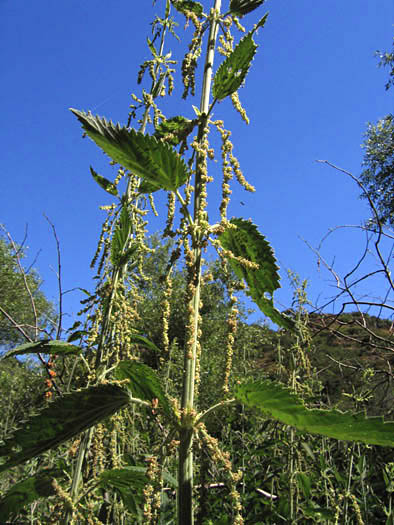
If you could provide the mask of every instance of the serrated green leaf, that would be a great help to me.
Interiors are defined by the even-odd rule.
[[[154,135],[158,140],[164,138],[166,135],[171,134],[175,136],[168,143],[173,146],[177,146],[181,141],[186,139],[187,135],[192,131],[194,127],[198,120],[193,121],[182,116],[177,116],[160,123],[156,129]]]
[[[62,471],[58,469],[48,469],[18,483],[14,484],[10,490],[4,494],[0,501],[0,523],[7,523],[13,514],[15,517],[23,508],[40,498],[52,496],[56,493],[52,484],[53,478],[58,478],[62,476]]]
[[[241,17],[251,12],[263,4],[265,0],[230,0],[230,12],[234,15]]]
[[[126,468],[107,470],[100,474],[100,487],[106,490],[113,490],[117,492],[130,512],[134,514],[140,514],[140,508],[144,502],[144,495],[143,493],[144,487],[150,482],[146,474],[146,468],[142,467],[124,467]]]
[[[177,0],[179,1],[173,3],[173,5],[179,12],[184,13],[187,11],[190,11],[200,18],[202,17],[203,13],[203,5],[200,3],[196,1],[190,0]]]
[[[104,471],[100,475],[100,487],[106,490],[116,490],[122,499],[129,511],[133,513],[138,513],[140,507],[144,501],[144,496],[143,491],[145,487],[150,481],[146,474],[146,466],[130,466],[119,469],[113,469]],[[177,481],[170,474],[164,471],[163,478],[170,486],[177,487]]]
[[[278,268],[273,250],[263,235],[257,230],[257,226],[251,222],[240,218],[234,218],[229,222],[237,228],[228,228],[218,239],[222,247],[230,252],[237,257],[241,257],[246,260],[259,265],[258,269],[247,268],[242,264],[236,260],[230,258],[229,263],[236,274],[241,280],[245,280],[248,286],[247,293],[259,307],[263,313],[280,326],[288,328],[292,328],[293,324],[292,320],[274,308],[272,296],[273,292],[280,287],[279,280]],[[267,292],[272,297],[266,297]]]
[[[69,344],[68,342],[57,340],[45,340],[32,343],[27,343],[19,346],[5,353],[0,359],[4,359],[10,357],[18,355],[29,354],[34,354],[41,353],[51,355],[70,355],[72,354],[76,355],[82,352],[81,348],[77,346]]]
[[[362,413],[354,414],[344,413],[338,410],[308,409],[300,398],[283,385],[267,380],[256,382],[249,382],[238,386],[235,396],[239,401],[250,407],[255,407],[261,410],[266,415],[283,423],[294,427],[303,432],[321,435],[340,440],[362,442],[366,444],[394,447],[394,422],[384,422],[383,417],[374,417],[368,418]]]
[[[143,134],[109,122],[102,118],[73,109],[71,109],[81,123],[88,136],[113,160],[154,186],[169,191],[174,191],[185,183],[189,176],[187,168],[183,160],[177,152],[165,143],[158,141],[155,137]]]
[[[268,292],[272,295],[274,291],[280,287],[279,282],[280,278],[273,250],[264,236],[258,231],[257,226],[250,221],[239,218],[232,218],[229,223],[236,228],[229,228],[219,237],[219,241],[223,248],[230,251],[237,257],[241,257],[251,262],[259,265],[259,270],[254,270],[246,269],[242,264],[232,259],[230,261],[238,277],[245,279],[251,289],[255,288],[262,294]]]
[[[118,192],[116,186],[111,182],[107,179],[99,174],[90,166],[90,170],[92,175],[95,180],[99,185],[101,187],[107,192],[115,196],[118,196]]]
[[[253,40],[251,33],[244,36],[232,52],[219,67],[214,77],[212,92],[214,98],[218,100],[222,100],[226,97],[231,95],[240,88],[245,79],[257,49],[257,46]]]
[[[215,75],[213,83],[212,93],[215,99],[222,100],[226,97],[231,95],[237,91],[243,83],[249,70],[252,61],[257,50],[257,46],[252,37],[258,28],[263,27],[268,16],[268,12],[249,33],[243,37],[232,52],[219,67]]]
[[[129,400],[129,393],[118,386],[110,384],[103,384],[67,394],[51,403],[40,412],[23,423],[23,427],[18,430],[0,446],[0,457],[8,457],[7,461],[0,466],[0,472],[22,463],[46,451],[56,447],[113,414],[128,404]]]
[[[158,401],[158,408],[163,410],[168,417],[173,417],[173,411],[163,388],[162,388],[160,380],[153,369],[146,365],[135,361],[124,360],[118,364],[114,372],[116,379],[120,380],[129,379],[130,383],[126,385],[133,397],[135,397],[150,402],[156,398]]]

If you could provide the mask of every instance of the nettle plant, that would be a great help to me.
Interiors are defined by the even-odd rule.
[[[233,177],[246,191],[255,191],[244,178],[223,120],[214,120],[213,109],[221,101],[229,97],[244,121],[249,122],[237,94],[244,84],[257,48],[255,40],[267,21],[267,13],[248,31],[241,26],[240,18],[248,22],[250,14],[262,5],[264,0],[231,0],[222,7],[222,0],[215,0],[209,10],[197,1],[163,0],[164,16],[154,18],[152,39],[147,39],[152,58],[142,65],[138,78],[140,83],[147,72],[150,76],[150,91],[143,90],[140,97],[133,95],[134,102],[126,127],[72,108],[86,134],[119,166],[117,179],[110,181],[91,168],[92,176],[101,187],[116,198],[116,203],[108,207],[96,256],[98,285],[96,293],[85,300],[88,326],[73,332],[67,341],[39,341],[14,349],[5,357],[38,352],[56,356],[75,355],[75,367],[85,371],[83,388],[67,388],[0,446],[1,472],[17,466],[72,439],[74,456],[71,466],[63,463],[19,483],[2,498],[0,509],[2,521],[39,497],[56,495],[63,505],[52,508],[60,523],[81,523],[92,508],[92,495],[115,492],[118,504],[136,519],[158,524],[164,501],[164,485],[170,485],[177,498],[176,515],[167,523],[192,524],[198,503],[193,489],[195,465],[193,455],[197,447],[204,447],[214,462],[221,463],[228,476],[229,499],[232,503],[232,523],[243,524],[241,500],[237,489],[243,475],[233,471],[231,461],[207,431],[204,421],[215,410],[237,403],[258,409],[266,416],[302,431],[340,439],[387,446],[394,446],[394,425],[379,418],[369,419],[362,414],[352,415],[333,410],[308,409],[300,398],[286,386],[265,379],[233,384],[230,380],[233,346],[237,328],[237,290],[243,288],[264,314],[282,329],[296,330],[295,322],[274,307],[273,294],[279,287],[278,267],[270,244],[250,220],[227,217]],[[222,398],[204,411],[199,410],[200,362],[204,349],[201,344],[201,288],[208,277],[203,272],[203,254],[209,245],[216,249],[225,269],[229,269],[229,293],[233,306],[228,319],[228,332],[222,346],[226,354]],[[163,307],[163,343],[160,349],[133,328],[138,300],[135,283],[143,275],[142,262],[149,250],[145,243],[147,203],[154,209],[154,196],[160,192],[167,192],[167,215],[163,235],[173,239],[175,245],[162,281],[166,289]],[[187,270],[186,299],[188,307],[180,399],[170,397],[158,371],[140,361],[136,348],[148,348],[159,356],[160,366],[165,367],[170,351],[168,328],[171,288],[171,267],[181,259]],[[176,63],[165,49],[166,37],[176,30],[171,10],[184,16],[194,30],[181,67],[184,99],[200,90],[201,102],[199,109],[193,106],[194,119],[179,115],[167,119],[157,104],[173,92]],[[133,432],[132,420],[120,416],[129,409],[135,418],[140,409],[152,426],[160,444],[142,465],[130,463],[116,451],[107,463],[103,458],[105,421],[111,420],[110,449]],[[222,185],[219,209],[221,222],[210,224],[207,212],[210,183],[209,162],[216,155],[208,140],[210,131],[216,131],[221,140]],[[95,457],[89,472],[95,482],[89,485],[84,469],[92,453]],[[196,67],[205,54],[201,86],[197,85]],[[172,478],[166,468],[170,459],[177,463],[177,479]],[[225,57],[214,73],[214,57],[217,52]],[[125,518],[112,514],[112,520],[123,524]],[[242,35],[237,44],[232,32],[233,28]],[[122,183],[126,190],[120,194]]]

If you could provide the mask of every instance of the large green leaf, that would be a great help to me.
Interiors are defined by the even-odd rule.
[[[130,512],[134,514],[140,515],[141,511],[140,509],[143,505],[144,501],[143,489],[150,482],[146,474],[146,468],[142,467],[124,467],[126,468],[107,470],[100,474],[100,487],[106,490],[113,490],[117,492]]]
[[[354,414],[344,413],[338,410],[308,409],[300,398],[283,385],[267,380],[256,382],[248,382],[237,387],[235,397],[249,407],[257,407],[265,414],[283,423],[294,427],[301,431],[325,436],[336,439],[362,442],[367,444],[394,447],[394,422],[384,422],[383,417],[374,417],[368,418],[362,413]]]
[[[279,280],[278,268],[273,250],[263,235],[257,230],[257,226],[251,222],[240,218],[234,218],[229,222],[237,228],[228,228],[224,233],[219,236],[219,241],[222,247],[231,252],[234,256],[242,258],[258,266],[258,268],[248,268],[240,262],[230,257],[229,262],[238,277],[245,280],[248,286],[247,294],[251,297],[265,315],[266,315],[274,322],[281,326],[288,328],[292,328],[293,324],[292,320],[275,309],[273,305],[272,295],[274,291],[280,287]],[[266,297],[267,292],[271,297]]]
[[[230,0],[230,10],[232,14],[242,17],[243,16],[254,10],[264,3],[265,0]]]
[[[245,79],[257,49],[257,46],[252,37],[257,28],[263,27],[268,15],[267,13],[260,22],[255,26],[253,30],[243,37],[231,53],[220,66],[217,71],[214,78],[212,92],[215,99],[221,100],[237,91],[241,86]]]
[[[257,226],[250,221],[239,218],[234,218],[229,222],[236,228],[229,228],[219,237],[219,241],[223,248],[230,251],[237,257],[241,257],[255,264],[259,264],[259,269],[248,269],[238,261],[230,259],[233,268],[239,278],[245,279],[251,289],[256,288],[259,292],[264,293],[269,292],[271,295],[276,289],[281,288],[279,282],[280,278],[273,250],[264,236],[258,231]]]
[[[106,490],[116,490],[119,494],[128,510],[133,513],[138,514],[140,508],[144,501],[143,489],[149,482],[146,472],[146,467],[142,466],[130,466],[119,469],[114,469],[105,471],[100,474],[100,487]],[[176,489],[177,481],[169,474],[163,471],[163,480]]]
[[[150,402],[156,398],[158,401],[158,408],[163,410],[166,415],[171,418],[173,415],[173,411],[163,388],[162,388],[160,380],[154,370],[145,364],[135,361],[124,360],[119,363],[114,372],[116,379],[120,380],[129,379],[130,383],[127,386],[133,397],[137,397],[143,400]]]
[[[174,191],[185,183],[189,175],[187,168],[183,160],[177,152],[165,143],[158,141],[155,137],[147,135],[116,125],[90,113],[85,113],[77,110],[71,109],[81,123],[88,136],[113,160],[151,184],[157,189],[164,189],[168,191]]]
[[[24,422],[23,427],[18,430],[0,446],[0,457],[9,457],[6,462],[0,466],[0,472],[22,463],[50,449],[54,448],[104,419],[110,416],[128,404],[130,395],[126,391],[116,385],[108,384],[102,384],[79,391],[67,394],[51,403],[35,416]]]
[[[82,349],[79,347],[60,340],[43,340],[37,342],[31,343],[27,343],[19,346],[9,351],[3,355],[0,359],[4,359],[10,357],[18,355],[27,354],[34,354],[41,353],[51,355],[68,355],[72,354],[76,355],[81,353]]]
[[[95,180],[99,185],[101,187],[106,191],[111,194],[115,196],[118,196],[118,191],[115,185],[110,181],[96,172],[91,166],[90,169],[92,175]]]
[[[0,523],[7,523],[13,514],[15,517],[25,506],[30,504],[40,498],[52,496],[56,494],[55,490],[52,484],[53,478],[58,478],[62,476],[62,471],[58,469],[49,469],[41,472],[31,477],[13,485],[11,489],[0,499]]]
[[[186,118],[182,116],[176,116],[169,119],[161,122],[157,127],[155,131],[154,136],[158,139],[160,139],[172,133],[173,137],[169,142],[172,146],[176,146],[190,134],[193,129],[198,121],[197,119],[191,120]]]

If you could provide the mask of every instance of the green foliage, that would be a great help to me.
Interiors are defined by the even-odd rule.
[[[185,183],[189,175],[187,168],[183,160],[174,150],[164,143],[157,141],[155,137],[143,134],[112,123],[102,118],[71,109],[81,123],[88,136],[112,159],[139,176],[156,190],[163,189],[170,191],[174,191]]]
[[[199,17],[202,17],[203,13],[203,5],[199,2],[192,0],[178,0],[173,4],[176,9],[181,13],[187,14],[187,10],[193,13]]]
[[[90,170],[92,175],[94,179],[99,185],[101,187],[106,191],[111,194],[115,196],[118,196],[118,192],[116,186],[107,179],[99,174],[91,167],[90,166]]]
[[[365,151],[363,162],[364,169],[360,176],[360,180],[364,186],[375,206],[379,217],[373,217],[369,220],[373,223],[378,220],[383,224],[394,227],[394,201],[392,197],[394,193],[394,180],[393,176],[394,166],[394,118],[392,114],[388,114],[375,124],[369,123],[365,136],[363,147]],[[390,67],[389,79],[385,86],[387,91],[394,83],[394,52],[378,52],[376,53],[380,58],[379,66]],[[367,198],[366,193],[362,193],[361,198]]]
[[[294,427],[301,431],[314,434],[318,434],[342,440],[351,440],[371,444],[394,447],[394,422],[384,422],[382,417],[366,418],[364,414],[348,414],[335,410],[307,409],[301,399],[291,391],[278,383],[274,383],[267,380],[256,383],[247,383],[239,386],[236,393],[237,399],[251,407],[257,407],[263,412],[283,423]]]
[[[58,469],[51,469],[40,472],[23,481],[16,483],[12,487],[0,500],[0,523],[6,523],[14,515],[18,515],[21,510],[28,505],[41,498],[46,498],[56,494],[55,490],[52,484],[54,478],[58,478],[62,476],[62,472]]]
[[[265,0],[230,0],[230,12],[235,15],[241,17],[251,12],[263,4]]]
[[[143,492],[145,487],[149,482],[145,466],[129,466],[119,469],[106,470],[100,474],[100,487],[106,490],[115,489],[119,494],[128,510],[135,515],[142,519],[142,509],[144,501]],[[164,471],[162,479],[172,487],[176,489],[176,479]]]
[[[115,490],[120,496],[127,509],[133,514],[142,519],[142,512],[141,508],[144,502],[143,493],[144,488],[148,482],[145,467],[125,467],[121,469],[106,470],[100,474],[100,487],[106,490]]]
[[[0,457],[8,457],[5,463],[0,465],[0,472],[22,463],[46,451],[54,448],[108,417],[127,405],[129,398],[128,394],[118,386],[110,384],[102,384],[68,394],[51,403],[38,414],[32,417],[9,438],[5,439],[4,444],[0,446]],[[20,446],[20,451],[16,450]]]
[[[132,225],[127,208],[123,207],[121,211],[119,219],[116,226],[111,245],[111,259],[114,266],[120,266],[128,262],[129,258],[138,250],[136,245],[129,246],[129,242],[132,231]]]
[[[37,363],[26,359],[22,363],[15,358],[5,359],[0,361],[0,439],[2,439],[7,435],[17,428],[21,421],[25,420],[33,410],[41,407],[44,403],[44,387],[41,369]]]
[[[238,277],[245,280],[247,282],[252,294],[263,294],[267,292],[272,295],[274,291],[280,287],[279,282],[280,278],[278,272],[278,268],[273,250],[262,234],[258,231],[257,226],[250,221],[233,217],[230,222],[235,228],[228,228],[219,238],[220,243],[225,249],[230,251],[236,257],[240,257],[258,266],[259,268],[249,267],[235,259],[231,258],[230,263]]]
[[[33,343],[27,343],[19,346],[5,353],[0,359],[4,359],[18,355],[31,354],[35,354],[40,353],[50,355],[76,355],[80,354],[82,350],[81,348],[63,341],[57,340],[43,340]]]
[[[61,519],[66,525],[78,522],[174,524],[193,525],[195,512],[199,523],[304,523],[341,520],[347,525],[363,514],[371,524],[391,515],[392,451],[379,453],[356,442],[394,446],[394,423],[343,412],[322,395],[326,378],[318,360],[314,361],[314,349],[306,307],[305,282],[295,279],[297,289],[290,318],[275,309],[272,296],[279,287],[278,267],[271,246],[253,223],[237,217],[228,224],[226,212],[230,192],[230,165],[236,172],[237,160],[223,154],[222,201],[219,206],[223,229],[217,240],[222,249],[220,262],[206,263],[202,257],[218,226],[208,223],[208,159],[214,156],[208,138],[214,102],[232,95],[243,85],[257,48],[252,36],[266,22],[267,14],[243,37],[219,68],[214,78],[211,102],[209,90],[217,33],[222,30],[222,46],[231,50],[234,16],[244,16],[263,4],[261,0],[230,0],[230,11],[222,16],[218,0],[207,16],[199,2],[165,0],[165,18],[155,17],[147,44],[152,57],[142,65],[138,81],[148,69],[152,87],[135,100],[127,127],[72,109],[86,133],[120,167],[117,179],[122,176],[128,184],[122,196],[111,182],[90,169],[96,183],[119,199],[117,208],[111,207],[103,226],[98,252],[103,254],[98,265],[96,292],[83,302],[87,322],[72,326],[70,340],[82,335],[88,350],[81,355],[78,347],[56,341],[42,341],[15,349],[9,356],[38,350],[61,355],[52,370],[64,394],[21,424],[4,424],[0,472],[15,466],[19,480],[44,467],[60,466],[65,480],[55,497],[55,505],[37,500],[49,488],[47,477],[24,481],[4,497],[7,519],[10,505],[22,516],[22,505],[36,500],[45,510],[34,514],[44,521]],[[173,91],[171,54],[163,51],[166,32],[174,33],[175,22],[170,15],[172,5],[195,27],[182,66],[183,85],[194,93],[195,71],[205,37],[210,34],[201,90],[201,105],[192,121],[180,116],[166,120],[158,106],[159,96]],[[168,190],[168,212],[164,236],[174,239],[166,244],[153,240],[150,251],[143,243],[149,201],[154,211],[154,197],[140,194]],[[246,282],[248,294],[262,311],[283,329],[276,332],[258,324],[247,325],[238,293]],[[368,385],[376,370],[363,370],[363,384],[347,395],[351,409],[368,404],[371,396]],[[0,476],[1,491],[8,491],[12,480],[10,472]],[[5,362],[5,389],[12,384],[10,360]],[[131,121],[141,108],[140,131],[130,130]],[[223,131],[222,153],[233,148]],[[20,374],[28,385],[36,383],[35,373],[30,378]],[[199,499],[193,482],[199,479]],[[177,503],[171,499],[173,488],[177,494]],[[52,450],[64,443],[60,452]]]
[[[21,274],[16,255],[11,245],[0,238],[0,307],[20,326],[21,326],[27,335],[34,338],[36,320],[32,306],[31,298],[25,284],[30,290],[36,308],[38,328],[43,329],[48,328],[48,319],[55,320],[56,316],[54,306],[45,296],[40,290],[41,280],[37,272],[31,270],[25,275],[26,284],[22,273]],[[8,346],[17,344],[26,340],[23,336],[15,327],[8,317],[0,311],[0,346]],[[20,249],[19,256],[23,261],[24,256],[23,249]]]
[[[168,143],[175,147],[181,142],[185,141],[187,137],[193,130],[198,120],[193,120],[187,119],[182,116],[176,116],[164,121],[159,124],[156,128],[154,135],[158,140],[165,138],[171,134],[171,139],[165,139]]]
[[[157,406],[158,408],[163,410],[166,415],[170,418],[174,415],[166,395],[162,387],[159,379],[153,370],[144,364],[136,361],[121,361],[117,366],[115,372],[115,377],[119,380],[129,379],[129,383],[127,386],[128,390],[131,392],[132,396],[149,402],[158,401]]]
[[[394,193],[394,180],[393,176],[394,168],[394,116],[390,114],[377,122],[377,125],[369,124],[363,145],[365,151],[363,165],[365,168],[361,174],[360,179],[369,194],[377,209],[380,221],[384,224],[394,226],[394,201],[392,197]],[[362,193],[362,197],[367,197]]]
[[[232,95],[241,87],[244,82],[257,49],[257,46],[252,37],[257,28],[263,27],[269,14],[266,14],[255,27],[255,28],[242,38],[230,55],[226,58],[217,71],[214,78],[213,83],[212,93],[215,99],[222,100],[226,97]]]
[[[390,70],[389,73],[389,79],[385,87],[387,91],[390,87],[394,86],[394,38],[393,40],[393,48],[391,52],[383,52],[377,51],[376,54],[380,59],[379,64],[379,66],[383,67],[387,67],[388,66]]]
[[[278,268],[276,262],[272,249],[263,235],[259,233],[256,226],[252,222],[241,219],[233,219],[229,222],[236,228],[229,228],[219,237],[219,241],[222,247],[231,252],[235,257],[245,259],[246,263],[233,258],[229,259],[230,264],[239,278],[245,280],[248,286],[248,294],[259,307],[269,318],[280,326],[291,329],[294,325],[290,318],[282,314],[274,308],[272,295],[274,291],[280,287],[279,282]],[[266,293],[270,294],[270,298],[265,296]],[[247,265],[251,262],[253,266]]]

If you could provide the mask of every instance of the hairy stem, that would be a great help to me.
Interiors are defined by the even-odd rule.
[[[201,257],[202,249],[199,231],[203,199],[203,191],[205,183],[202,178],[202,166],[206,164],[204,154],[198,153],[196,160],[195,192],[194,201],[194,223],[196,227],[193,242],[193,270],[192,275],[194,292],[191,301],[191,308],[193,313],[192,338],[191,348],[187,347],[185,351],[182,401],[181,405],[182,411],[179,452],[178,479],[178,525],[193,525],[194,521],[193,512],[193,438],[194,424],[193,419],[198,339],[198,329],[201,283]],[[211,21],[205,65],[201,97],[200,112],[203,117],[199,126],[198,139],[201,144],[205,138],[209,107],[209,103],[215,47],[218,30],[218,18],[221,6],[221,0],[215,0]]]

